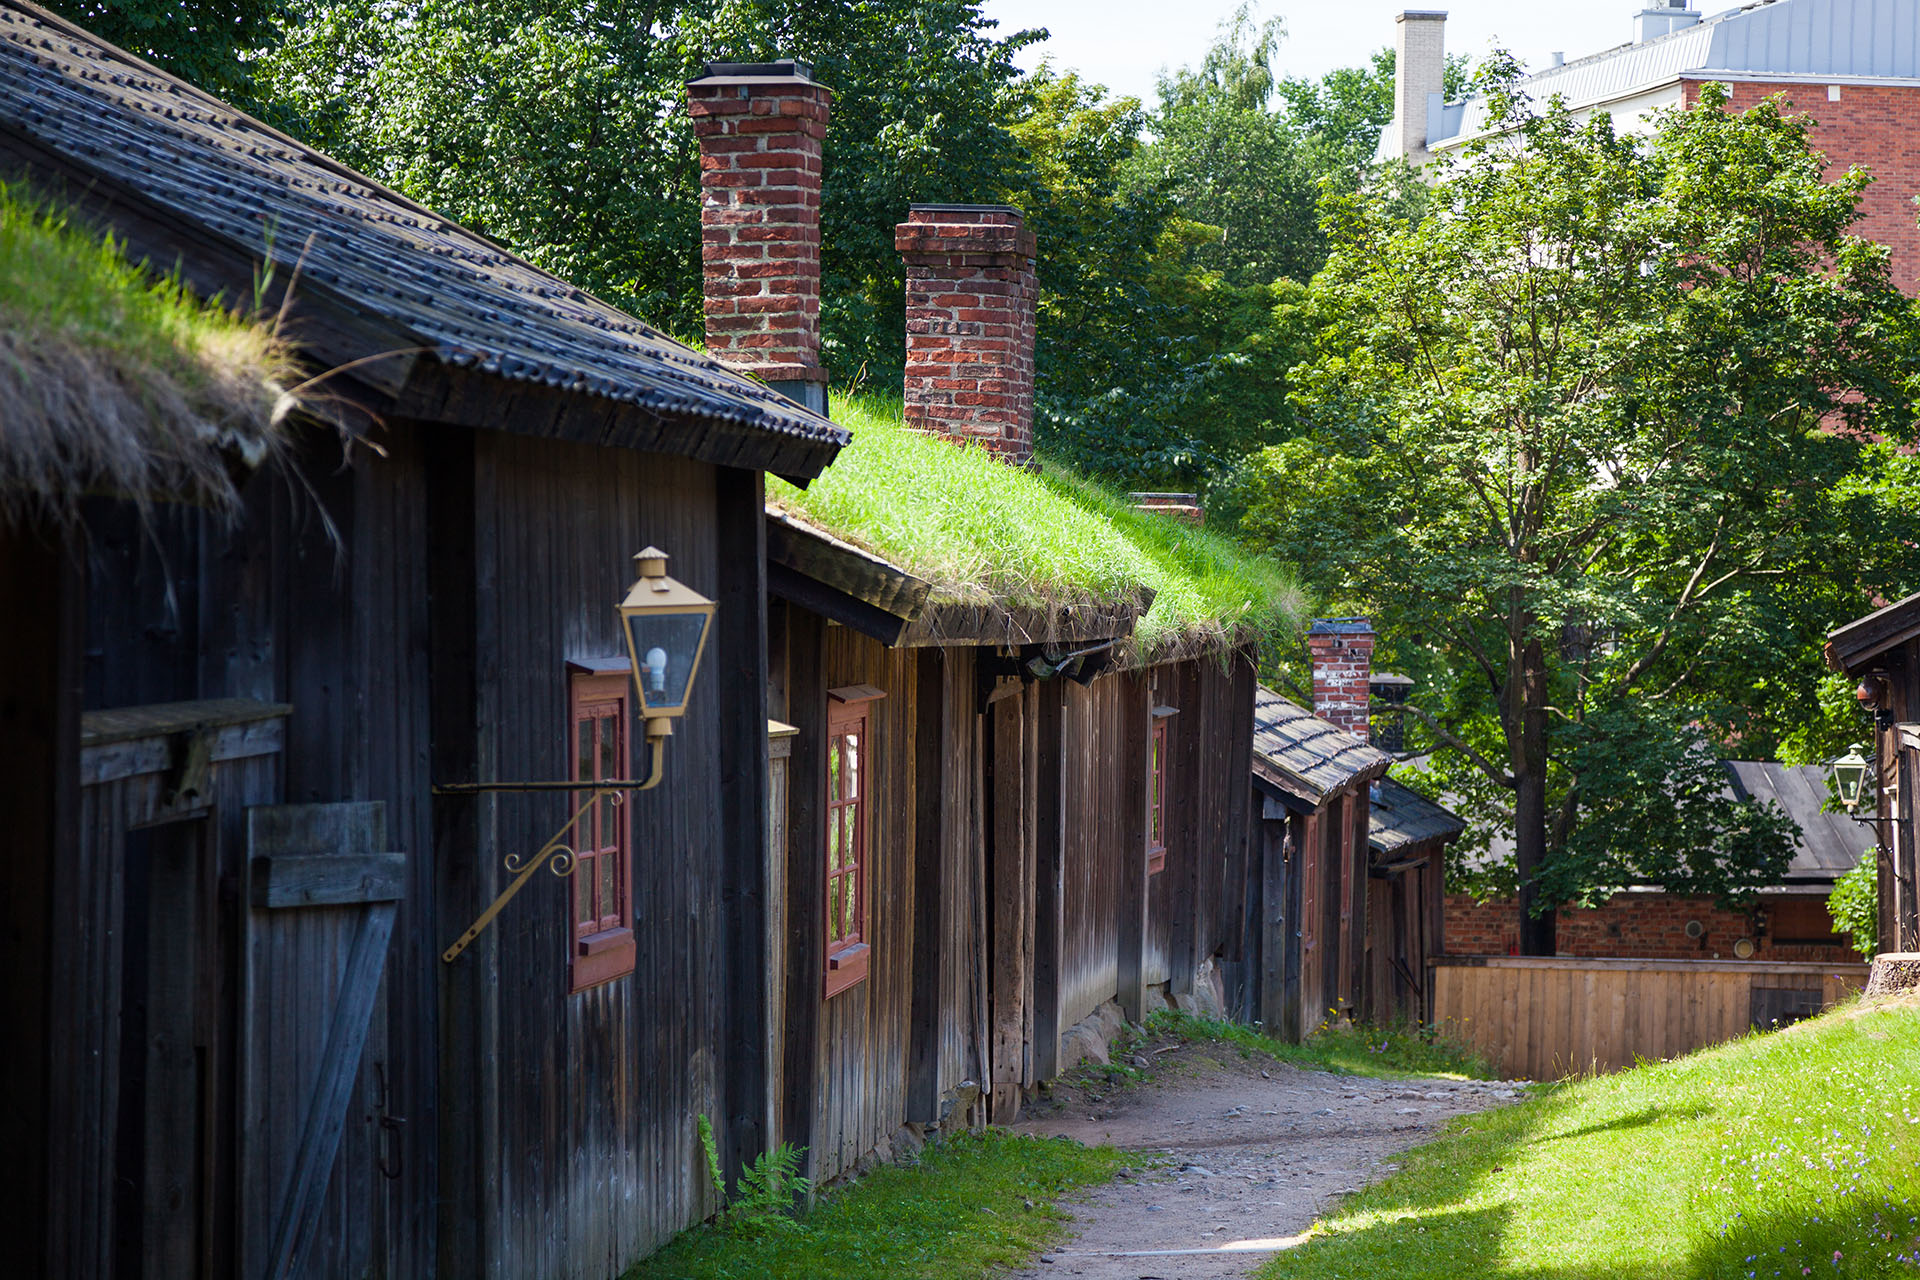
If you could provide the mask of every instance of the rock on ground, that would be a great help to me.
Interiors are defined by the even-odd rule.
[[[1308,1071],[1242,1055],[1232,1046],[1194,1045],[1145,1054],[1153,1064],[1148,1082],[1107,1088],[1095,1074],[1068,1078],[1013,1129],[1043,1136],[1060,1135],[1143,1153],[1139,1164],[1072,1207],[1075,1236],[1014,1280],[1210,1280],[1248,1275],[1346,1195],[1394,1171],[1393,1156],[1434,1136],[1452,1118],[1513,1100],[1519,1093],[1513,1084],[1425,1079],[1387,1081]]]

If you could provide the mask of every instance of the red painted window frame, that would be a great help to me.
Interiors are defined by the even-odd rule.
[[[575,854],[575,868],[566,883],[570,994],[631,974],[637,961],[632,909],[632,828],[627,793],[603,797],[577,823],[568,841]],[[571,780],[630,779],[631,687],[629,673],[575,672],[569,679],[568,749]],[[593,724],[590,758],[583,760],[582,726]],[[573,806],[585,805],[589,792],[573,793]]]
[[[1149,805],[1147,835],[1147,869],[1149,875],[1161,872],[1166,864],[1167,850],[1165,825],[1167,816],[1166,795],[1167,788],[1169,724],[1171,716],[1156,710],[1153,716],[1150,744],[1149,777]]]
[[[824,896],[821,919],[824,941],[823,997],[832,998],[867,979],[871,965],[869,872],[870,868],[869,820],[873,750],[871,707],[885,692],[871,686],[858,686],[830,691],[826,741],[827,767],[826,821],[822,833],[822,867]]]

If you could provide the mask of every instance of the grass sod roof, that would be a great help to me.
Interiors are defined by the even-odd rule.
[[[89,492],[112,492],[141,500],[170,495],[229,507],[237,501],[232,468],[257,466],[272,450],[278,437],[276,410],[296,375],[290,353],[265,327],[195,298],[175,279],[159,276],[128,260],[112,239],[89,233],[17,185],[0,183],[0,519],[70,518],[79,499]]]
[[[1107,610],[1139,600],[1142,586],[1153,593],[1151,607],[1135,626],[1130,656],[1160,661],[1297,629],[1306,609],[1303,592],[1283,568],[1245,552],[1220,535],[1134,509],[1123,497],[1050,462],[1037,474],[1008,466],[980,447],[964,447],[905,429],[898,403],[858,397],[836,399],[831,416],[853,431],[853,442],[806,491],[769,479],[769,503],[933,583],[933,602],[1044,611]]]

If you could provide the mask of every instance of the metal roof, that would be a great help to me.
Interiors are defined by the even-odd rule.
[[[851,437],[847,431],[392,191],[23,0],[0,0],[0,132],[15,134],[85,177],[82,187],[125,190],[243,260],[274,263],[281,273],[298,272],[299,288],[397,333],[443,364],[639,407],[652,413],[754,432],[813,474]],[[318,354],[331,363],[355,356],[336,346]],[[679,451],[700,454],[701,440],[682,434]]]
[[[1264,687],[1257,689],[1254,713],[1254,780],[1290,796],[1316,806],[1330,794],[1360,780],[1380,776],[1392,762],[1392,757],[1343,729],[1315,715]]]
[[[1763,0],[1739,9],[1705,18],[1698,24],[1636,44],[1627,44],[1533,74],[1521,85],[1538,103],[1558,94],[1574,109],[1617,100],[1677,79],[1796,77],[1816,79],[1920,80],[1920,7],[1911,0]],[[1473,96],[1430,113],[1430,147],[1482,133],[1487,127],[1484,99]]]
[[[1445,808],[1390,778],[1383,778],[1373,786],[1369,828],[1369,845],[1376,854],[1386,854],[1438,839],[1451,839],[1464,833],[1466,822]]]
[[[1802,842],[1787,870],[1785,884],[1812,883],[1824,885],[1855,868],[1865,850],[1873,844],[1872,830],[1843,813],[1822,812],[1830,794],[1826,770],[1818,766],[1790,766],[1769,762],[1724,761],[1737,796],[1780,803],[1799,830]]]

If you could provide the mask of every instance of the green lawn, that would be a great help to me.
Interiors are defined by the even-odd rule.
[[[1845,1009],[1780,1033],[1746,1038],[1675,1061],[1568,1083],[1510,1108],[1457,1121],[1448,1137],[1408,1154],[1398,1175],[1350,1200],[1303,1247],[1277,1257],[1259,1273],[1260,1280],[1359,1280],[1712,1280],[1787,1276],[1920,1278],[1920,1007]]]
[[[883,1166],[852,1184],[828,1193],[798,1221],[743,1227],[721,1223],[692,1229],[629,1272],[626,1280],[980,1280],[999,1268],[1025,1264],[1035,1252],[1063,1236],[1068,1215],[1053,1203],[1063,1194],[1109,1179],[1128,1159],[1111,1148],[1087,1148],[1066,1140],[1019,1137],[992,1131],[984,1134],[959,1134],[940,1146],[928,1148],[916,1166]]]

